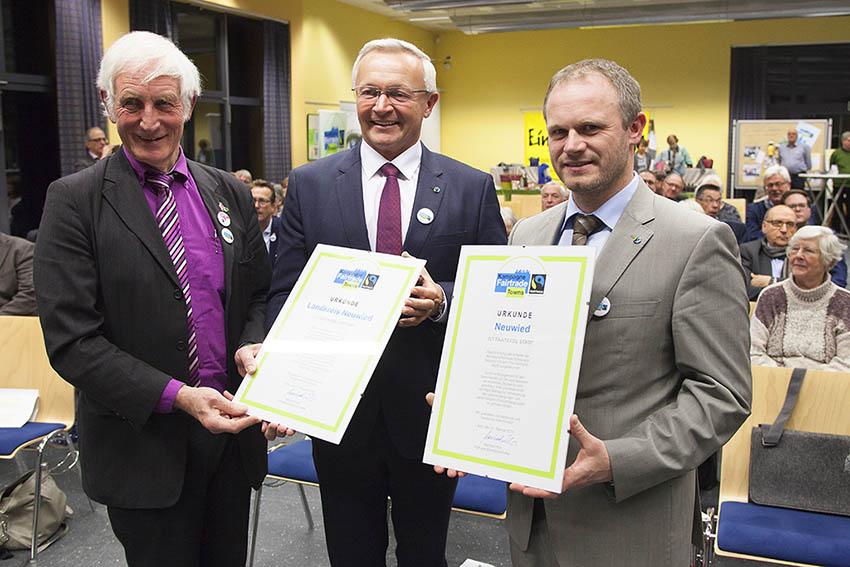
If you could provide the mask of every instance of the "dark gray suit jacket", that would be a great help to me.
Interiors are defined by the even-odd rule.
[[[762,251],[761,244],[763,239],[742,243],[740,247],[741,262],[745,272],[745,282],[747,286],[747,294],[750,301],[756,301],[763,288],[757,287],[751,285],[751,273],[762,275],[772,275],[771,259]]]
[[[49,186],[36,252],[35,273],[37,296],[48,354],[55,371],[80,390],[78,418],[84,489],[91,498],[108,505],[126,508],[162,508],[176,503],[183,486],[189,429],[194,418],[178,410],[166,415],[152,412],[170,378],[187,381],[186,312],[176,273],[149,205],[123,150],[89,168],[56,181]],[[242,342],[261,342],[270,266],[249,191],[227,173],[190,161],[189,168],[212,220],[219,211],[219,202],[229,209],[233,244],[221,243],[227,292],[224,297],[228,388],[233,393],[241,382],[232,356]],[[257,425],[238,434],[243,463],[249,480],[257,487],[266,473],[265,441]]]

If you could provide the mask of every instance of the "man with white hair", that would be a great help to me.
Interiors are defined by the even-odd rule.
[[[491,176],[428,150],[419,140],[422,123],[437,103],[436,72],[428,56],[412,44],[394,39],[369,41],[360,51],[351,74],[363,142],[354,148],[300,167],[290,172],[279,252],[269,296],[267,326],[274,320],[318,242],[397,255],[404,251],[427,260],[427,268],[405,304],[402,315],[339,446],[313,438],[313,455],[320,485],[327,543],[331,566],[385,566],[388,542],[387,497],[391,497],[398,566],[436,567],[446,565],[445,548],[450,511],[456,480],[437,474],[422,459],[430,411],[424,397],[435,385],[460,248],[465,244],[505,244],[507,240]],[[279,429],[271,424],[265,432],[271,439]]]
[[[569,196],[568,190],[558,181],[550,181],[541,188],[541,198],[542,210],[547,210],[567,200]]]
[[[262,338],[270,265],[249,191],[228,173],[187,160],[179,142],[200,91],[199,70],[171,41],[148,32],[134,32],[120,38],[104,54],[97,82],[107,116],[115,123],[124,147],[87,169],[55,181],[48,190],[35,261],[36,294],[48,353],[56,371],[80,391],[77,415],[85,493],[106,505],[113,531],[123,546],[129,566],[200,565],[245,565],[250,487],[258,487],[266,473],[266,445],[258,421],[231,400],[244,372],[254,370],[254,355]]]
[[[791,177],[786,167],[781,165],[772,165],[763,173],[763,182],[766,195],[765,199],[751,203],[747,205],[745,214],[747,229],[744,242],[763,239],[765,235],[762,231],[762,224],[769,209],[773,206],[781,203],[783,195],[791,188]]]

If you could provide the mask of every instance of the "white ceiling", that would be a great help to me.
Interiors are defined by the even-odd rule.
[[[466,33],[486,33],[510,31],[564,28],[728,21],[778,18],[850,15],[850,1],[846,0],[555,0],[527,1],[503,0],[339,0],[347,4],[434,31],[460,30]]]

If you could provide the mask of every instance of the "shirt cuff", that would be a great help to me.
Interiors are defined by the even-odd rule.
[[[183,382],[171,379],[164,389],[159,400],[154,409],[155,413],[165,414],[172,413],[177,393],[181,387],[186,386]]]
[[[436,316],[429,316],[429,319],[434,322],[444,322],[447,318],[447,309],[448,299],[443,288],[435,282],[435,284],[441,291],[444,299]]]

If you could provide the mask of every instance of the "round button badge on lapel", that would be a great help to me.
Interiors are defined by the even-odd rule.
[[[599,304],[596,308],[594,312],[594,317],[604,317],[610,312],[611,308],[611,302],[607,297],[603,297]]]
[[[417,213],[417,220],[422,224],[430,224],[434,219],[434,213],[431,209],[427,208],[421,208]]]
[[[221,231],[221,236],[224,241],[229,244],[232,244],[234,240],[234,236],[232,232],[229,228],[223,228]]]

